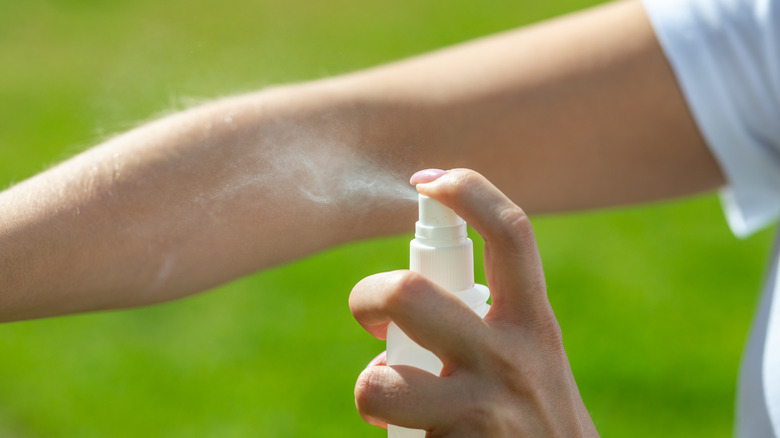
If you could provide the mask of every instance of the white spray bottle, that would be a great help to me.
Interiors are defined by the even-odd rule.
[[[410,242],[410,270],[419,273],[452,293],[464,302],[482,318],[486,315],[490,307],[486,302],[489,297],[488,287],[474,283],[473,252],[473,243],[467,236],[467,229],[465,221],[444,205],[433,199],[419,194],[419,218],[416,224],[415,238]],[[443,364],[434,354],[416,344],[396,324],[392,323],[388,326],[387,341],[387,365],[411,365],[438,376],[442,369]],[[392,425],[388,425],[388,438],[424,438],[426,432]]]

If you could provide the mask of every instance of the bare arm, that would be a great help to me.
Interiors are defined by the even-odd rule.
[[[723,176],[696,128],[672,72],[639,0],[613,3],[520,30],[494,36],[354,76],[362,93],[404,111],[396,126],[414,125],[425,146],[412,152],[419,157],[423,153],[428,165],[451,159],[438,166],[468,166],[485,173],[525,209],[533,213],[581,209],[650,201],[711,190],[723,184]]]
[[[142,305],[195,293],[252,271],[288,261],[341,242],[401,231],[413,216],[413,207],[393,185],[419,168],[468,166],[485,174],[528,212],[561,211],[647,201],[699,192],[723,185],[723,177],[701,139],[640,4],[629,0],[535,26],[483,39],[391,65],[315,83],[280,88],[224,100],[177,114],[128,132],[0,194],[0,320],[14,320],[92,310]]]

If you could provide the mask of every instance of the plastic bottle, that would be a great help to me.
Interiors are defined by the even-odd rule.
[[[420,273],[426,277],[454,294],[468,305],[482,318],[486,315],[490,307],[486,302],[490,296],[487,286],[474,284],[473,251],[473,243],[467,236],[467,230],[465,221],[444,205],[429,197],[419,195],[419,218],[416,224],[415,238],[410,242],[410,270]],[[443,364],[434,354],[416,344],[395,324],[391,323],[388,329],[387,340],[387,365],[411,365],[439,376]],[[388,424],[388,438],[425,438],[425,431],[410,429]]]

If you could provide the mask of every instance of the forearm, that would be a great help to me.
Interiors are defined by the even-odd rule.
[[[408,184],[393,179],[398,168],[389,162],[380,163],[358,146],[364,144],[353,105],[330,92],[328,87],[302,85],[223,100],[148,124],[111,140],[0,194],[0,320],[14,320],[91,310],[142,305],[193,293],[259,269],[285,262],[347,240],[399,230],[393,226],[410,222],[414,208],[394,191]],[[397,223],[388,218],[403,216]]]

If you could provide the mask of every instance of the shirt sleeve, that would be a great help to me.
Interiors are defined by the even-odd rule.
[[[644,5],[657,36],[677,78],[697,125],[720,165],[729,185],[720,193],[728,221],[735,235],[745,236],[775,221],[780,214],[780,0],[644,0]]]

